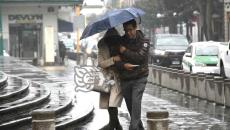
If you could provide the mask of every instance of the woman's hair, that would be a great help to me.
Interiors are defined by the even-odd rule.
[[[104,36],[104,38],[112,36],[120,36],[118,32],[115,28],[110,28],[112,29],[108,29]]]
[[[99,41],[98,46],[99,48],[100,44],[101,46],[103,42],[102,42],[103,40],[106,44],[111,45],[118,43],[120,43],[120,38],[121,40],[120,36],[121,37],[119,33],[115,28],[111,28],[110,30],[109,28],[101,40]]]
[[[109,29],[106,33],[105,32],[104,39],[107,44],[113,45],[111,44],[116,44],[120,43],[121,39],[121,37],[119,33],[115,28],[113,28]]]

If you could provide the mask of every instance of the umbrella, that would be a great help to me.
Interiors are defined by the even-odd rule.
[[[140,9],[131,7],[130,8],[118,9],[110,11],[102,16],[94,22],[91,23],[86,26],[85,30],[84,30],[80,39],[82,39],[86,38],[95,34],[111,28],[118,26],[118,25],[126,22],[136,18],[140,18],[140,16],[145,14],[145,12]]]

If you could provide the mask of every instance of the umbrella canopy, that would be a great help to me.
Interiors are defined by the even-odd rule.
[[[120,24],[124,23],[133,19],[140,18],[140,16],[144,15],[146,13],[140,9],[131,7],[131,8],[118,9],[110,11],[105,14],[98,19],[94,22],[91,23],[86,26],[85,30],[84,30],[80,39],[82,39],[86,38],[95,34],[111,28],[118,26]]]

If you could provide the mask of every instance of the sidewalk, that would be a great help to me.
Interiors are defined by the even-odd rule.
[[[88,95],[84,93],[78,93],[74,91],[75,86],[73,82],[73,76],[70,72],[66,71],[66,67],[61,66],[49,67],[47,68],[51,71],[52,71],[59,74],[56,76],[51,73],[48,73],[43,70],[42,69],[29,64],[16,58],[10,57],[0,57],[0,70],[4,72],[9,75],[18,76],[30,81],[37,83],[38,83],[44,86],[51,92],[50,99],[53,99],[51,100],[50,100],[48,108],[53,105],[58,105],[62,106],[67,102],[61,102],[63,101],[67,101],[63,99],[68,99],[71,103],[70,108],[67,107],[63,108],[63,112],[60,113],[56,119],[56,127],[62,127],[61,129],[63,130],[63,126],[66,130],[66,126],[69,126],[70,123],[74,124],[77,122],[81,122],[86,116],[88,119],[88,116],[92,115],[94,108],[92,102],[88,101],[86,102],[85,100]],[[17,128],[17,130],[26,130],[31,129],[31,123],[29,126],[29,124],[25,126],[17,126],[23,128]]]
[[[226,127],[226,119],[220,119],[222,118],[216,110],[217,106],[194,99],[166,89],[160,88],[151,84],[147,84],[145,92],[143,97],[142,108],[142,120],[146,129],[146,112],[149,111],[161,109],[168,110],[170,115],[169,116],[169,126],[170,130],[228,130],[230,127]],[[74,81],[74,71],[75,61],[69,60],[68,65],[64,66],[51,66],[39,68],[26,64],[21,64],[20,61],[13,60],[9,64],[8,60],[0,60],[0,65],[2,69],[5,65],[5,70],[0,70],[2,71],[13,72],[11,71],[17,72],[17,67],[12,67],[10,71],[8,66],[20,66],[25,69],[20,69],[20,71],[26,72],[28,68],[26,67],[30,66],[30,69],[36,74],[33,76],[39,75],[38,70],[40,71],[42,69],[49,74],[48,79],[44,81],[40,81],[41,82],[51,85],[54,83],[62,83],[63,86],[60,86],[60,91],[65,91],[66,95],[71,97],[75,99],[75,102],[86,102],[91,103],[94,107],[94,118],[86,124],[81,124],[81,126],[74,126],[66,130],[97,130],[108,123],[108,114],[106,110],[102,110],[98,108],[99,102],[99,94],[95,92],[87,92],[81,91],[75,92],[74,90],[75,86]],[[119,107],[119,118],[124,130],[128,130],[129,122],[130,119],[124,100],[120,109]],[[212,115],[213,111],[214,112],[218,113],[214,116]],[[34,80],[40,80],[34,77],[33,81]],[[215,118],[213,117],[218,116]],[[186,99],[189,98],[189,100]]]
[[[216,108],[211,109],[213,105],[208,103],[200,102],[196,99],[191,99],[191,97],[187,96],[162,88],[155,86],[151,84],[147,84],[145,92],[143,97],[142,108],[142,120],[146,129],[146,112],[149,111],[163,109],[169,111],[170,116],[169,117],[170,122],[169,125],[170,130],[227,130],[226,123],[224,120],[218,120],[209,114],[216,110],[212,110]],[[99,98],[99,94],[95,92],[78,92],[87,95],[87,100],[93,102],[95,108],[94,113],[94,118],[90,122],[85,125],[80,126],[74,129],[92,130],[96,130],[100,128],[108,123],[108,114],[106,110],[102,110],[98,108]],[[122,105],[119,109],[119,118],[124,130],[128,130],[129,122],[130,118],[124,101],[124,99]],[[75,65],[75,61],[70,60],[65,72],[67,75],[63,77],[73,76],[74,72],[72,70]],[[210,107],[210,112],[203,112],[198,109],[206,109],[207,106]],[[197,107],[198,103],[205,104],[201,107]],[[173,102],[168,101],[170,98],[174,99],[178,102],[171,101]],[[187,106],[182,104],[187,104],[189,98],[189,105]]]

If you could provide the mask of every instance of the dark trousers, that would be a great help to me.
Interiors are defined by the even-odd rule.
[[[147,82],[147,78],[146,76],[138,79],[126,81],[121,81],[121,83],[122,93],[125,99],[126,104],[130,115],[131,116],[131,120],[129,128],[129,130],[144,130],[144,128],[141,119],[141,104],[142,98],[145,88]]]

